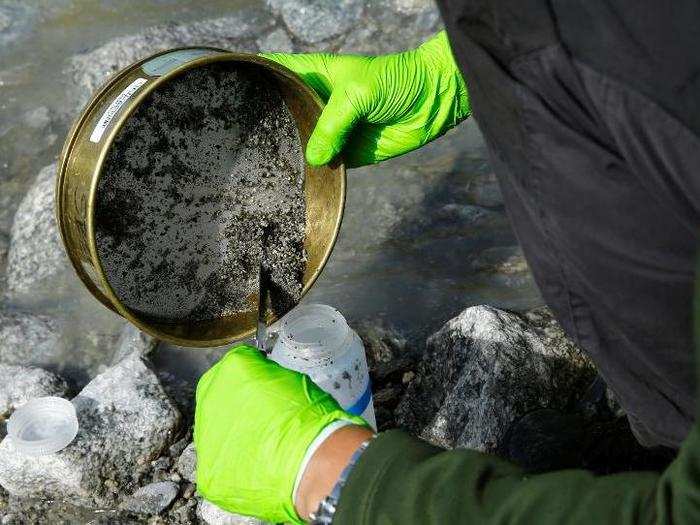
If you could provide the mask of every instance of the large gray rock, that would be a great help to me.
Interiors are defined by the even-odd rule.
[[[108,76],[128,65],[151,54],[174,47],[189,46],[209,46],[242,51],[253,52],[257,51],[255,40],[258,36],[273,27],[275,23],[267,11],[256,9],[243,9],[234,15],[189,23],[169,24],[149,28],[140,33],[114,38],[98,48],[89,52],[75,56],[70,60],[68,73],[72,76],[76,89],[77,105],[82,106],[96,88],[104,82]]]
[[[12,295],[26,295],[34,292],[36,287],[47,282],[70,266],[61,242],[54,215],[54,190],[57,165],[53,164],[41,170],[34,184],[19,205],[12,226],[7,269],[7,278],[8,292]]]
[[[208,525],[267,525],[267,523],[252,517],[248,517],[230,513],[220,508],[207,500],[201,499],[197,506],[197,517]]]
[[[123,359],[135,354],[141,357],[147,357],[155,348],[158,344],[158,340],[151,336],[143,332],[133,325],[128,322],[122,330],[117,341],[115,353],[113,359],[113,364],[117,364]]]
[[[361,21],[364,8],[364,0],[268,0],[268,4],[280,15],[291,32],[299,39],[308,43],[316,43],[336,37],[349,31]]]
[[[179,490],[179,486],[175,483],[171,481],[162,481],[149,484],[140,488],[122,502],[121,508],[138,514],[155,515],[160,514],[174,501],[178,494]]]
[[[51,317],[21,312],[6,312],[0,311],[0,363],[15,365],[24,365],[29,364],[38,365],[51,362],[59,351],[60,329],[60,324]]]
[[[112,506],[120,493],[133,489],[149,466],[149,462],[168,447],[180,423],[180,415],[161,387],[155,375],[138,355],[133,355],[93,379],[73,400],[79,420],[79,431],[74,441],[62,451],[48,456],[30,457],[22,455],[7,438],[0,443],[0,484],[13,495],[39,497],[62,500],[85,506]]]
[[[7,416],[19,406],[34,398],[46,396],[52,396],[65,397],[68,392],[68,385],[62,378],[48,371],[35,367],[28,367],[0,364],[0,419]]]
[[[429,338],[417,381],[412,382],[398,409],[400,422],[431,442],[447,448],[462,447],[491,452],[495,451],[512,422],[529,411],[541,407],[562,408],[570,402],[571,397],[581,394],[594,376],[592,366],[575,345],[562,336],[545,335],[554,328],[548,321],[537,327],[532,326],[521,316],[487,306],[477,306],[466,309]]]

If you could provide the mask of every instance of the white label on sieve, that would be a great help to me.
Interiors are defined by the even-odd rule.
[[[203,56],[220,53],[220,51],[209,49],[184,49],[163,54],[152,59],[143,64],[142,68],[145,73],[152,76],[161,76],[175,69],[185,63],[194,60]]]
[[[99,120],[90,137],[90,141],[97,144],[101,139],[105,131],[115,116],[127,100],[143,86],[148,80],[144,78],[139,78],[135,80],[118,95],[107,108]]]

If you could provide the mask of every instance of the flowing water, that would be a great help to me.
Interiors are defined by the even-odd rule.
[[[516,251],[516,241],[509,227],[487,159],[482,138],[474,122],[469,121],[432,144],[418,151],[380,165],[349,171],[347,207],[339,241],[326,270],[305,300],[330,304],[338,308],[351,324],[362,321],[389,324],[418,342],[469,305],[487,303],[513,309],[526,309],[541,302],[528,271],[494,271],[488,261],[501,259]],[[70,56],[96,48],[114,37],[137,33],[148,27],[169,22],[188,22],[227,15],[264,4],[251,0],[211,0],[203,3],[192,0],[0,0],[0,276],[5,265],[1,246],[8,243],[15,210],[41,168],[56,159],[76,109],[70,105],[72,82],[65,72]],[[51,365],[80,385],[111,359],[114,344],[124,321],[91,298],[69,269],[21,297],[5,297],[0,307],[48,313],[62,320],[70,329],[63,329],[60,352]],[[220,354],[216,351],[193,350],[162,345],[154,357],[156,364],[191,382]],[[372,50],[374,43],[370,40],[360,43],[360,48]],[[0,294],[5,285],[0,277]]]

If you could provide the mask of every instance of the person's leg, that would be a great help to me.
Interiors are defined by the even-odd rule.
[[[700,139],[690,126],[635,86],[587,64],[575,46],[585,46],[586,34],[578,34],[576,41],[567,40],[568,25],[561,26],[584,0],[554,2],[554,12],[545,0],[456,1],[443,1],[443,8],[454,51],[462,67],[469,88],[474,114],[487,140],[513,224],[544,297],[569,335],[588,351],[627,412],[639,441],[646,445],[678,446],[690,427],[694,413],[691,312],[694,255],[700,223],[700,179],[694,174],[700,166]],[[608,12],[588,10],[593,26],[615,31]],[[631,46],[607,50],[624,63],[641,60],[642,55],[624,51]],[[655,22],[671,26],[667,31],[695,31],[692,27],[660,18]],[[627,28],[621,28],[620,40],[636,38]],[[599,40],[601,36],[592,30],[586,37]],[[691,68],[691,60],[677,62]]]

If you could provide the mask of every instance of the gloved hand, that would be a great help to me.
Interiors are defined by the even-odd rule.
[[[400,53],[374,57],[353,55],[264,53],[260,55],[281,64],[299,75],[327,104],[308,142],[306,153],[307,161],[312,165],[321,165],[331,161],[342,149],[344,162],[351,168],[381,161],[411,151],[438,137],[471,114],[466,85],[454,60],[447,37],[444,30],[416,49]]]
[[[301,523],[293,502],[294,485],[307,448],[327,425],[337,420],[346,420],[362,426],[369,426],[363,419],[343,411],[334,399],[315,385],[308,376],[288,370],[268,359],[254,347],[243,345],[231,349],[222,359],[203,375],[197,386],[194,440],[197,456],[197,490],[203,497],[224,509],[236,513],[258,517],[266,521]]]

